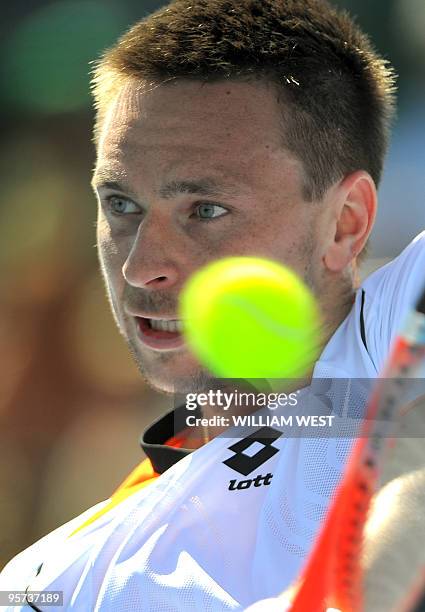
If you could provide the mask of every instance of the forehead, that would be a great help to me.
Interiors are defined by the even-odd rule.
[[[129,83],[122,87],[107,112],[100,137],[98,151],[98,167],[111,168],[117,174],[131,172],[137,165],[137,172],[150,165],[167,172],[183,163],[198,164],[214,164],[223,169],[232,166],[235,171],[271,155],[278,150],[282,152],[281,114],[274,88],[266,84],[229,81],[206,83],[195,81],[177,81],[166,84],[148,87]]]

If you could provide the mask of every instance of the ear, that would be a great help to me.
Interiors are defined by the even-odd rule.
[[[323,258],[325,266],[332,272],[340,272],[356,258],[363,248],[370,234],[375,220],[377,204],[377,196],[375,184],[370,175],[364,171],[358,171],[345,177],[337,187],[335,193],[333,217],[333,226],[331,241],[327,248]]]

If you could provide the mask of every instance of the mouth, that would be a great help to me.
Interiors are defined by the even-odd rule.
[[[137,333],[139,339],[144,345],[156,350],[170,350],[180,348],[185,344],[183,333],[183,322],[178,319],[165,319],[136,316],[134,318],[136,323]]]

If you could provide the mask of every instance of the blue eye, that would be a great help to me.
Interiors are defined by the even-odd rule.
[[[216,204],[206,203],[201,203],[196,208],[196,216],[203,220],[208,220],[216,218],[224,215],[228,213],[228,210],[221,206]]]
[[[110,209],[112,213],[119,215],[132,214],[140,212],[140,208],[130,200],[120,196],[111,196],[108,200],[108,204]]]

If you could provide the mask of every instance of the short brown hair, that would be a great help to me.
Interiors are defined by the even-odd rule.
[[[265,80],[276,85],[282,112],[283,145],[304,163],[306,197],[320,199],[335,181],[359,168],[368,171],[377,185],[380,180],[394,109],[395,76],[393,70],[374,50],[368,38],[345,12],[338,11],[325,0],[176,0],[136,24],[96,62],[92,82],[96,108],[95,142],[97,142],[106,109],[121,84],[129,79],[159,83],[172,79],[193,79],[207,82],[226,79]]]

